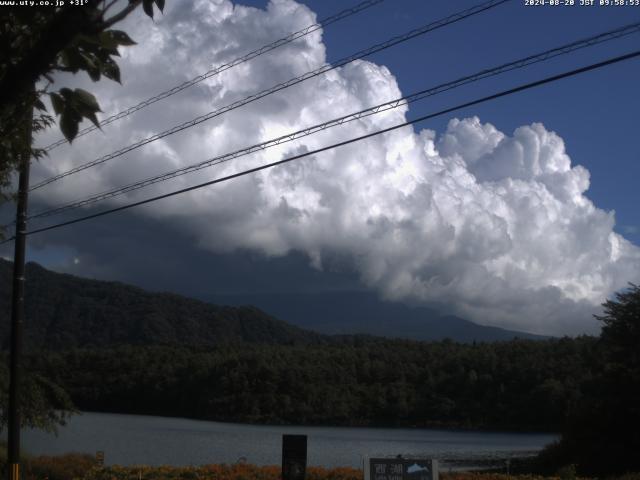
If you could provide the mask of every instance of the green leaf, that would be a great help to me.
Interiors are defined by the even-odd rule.
[[[66,50],[66,65],[75,73],[80,69],[86,70],[91,66],[87,62],[87,57],[78,50],[71,48]],[[91,62],[90,58],[88,62]]]
[[[118,42],[113,36],[113,31],[104,31],[99,35],[100,41],[100,45],[102,49],[112,55],[120,56],[118,51],[117,48],[120,44]]]
[[[101,45],[101,41],[100,36],[93,34],[94,35],[79,34],[76,38],[78,42],[79,41],[85,44]]]
[[[79,53],[79,57],[83,63],[86,70],[96,69],[96,66],[95,59],[91,56],[84,53]]]
[[[68,104],[72,104],[74,100],[73,98],[74,96],[74,92],[69,88],[66,87],[59,90],[59,93],[66,102]]]
[[[165,0],[155,0],[155,3],[160,11],[163,12],[165,3]]]
[[[153,10],[153,6],[154,0],[143,0],[143,9],[146,14],[151,18],[153,19],[153,14],[154,16]]]
[[[79,103],[75,105],[74,109],[81,118],[83,117],[87,117],[88,119],[88,116],[95,113],[95,111],[91,108],[87,106],[80,103]]]
[[[120,71],[119,67],[116,62],[109,58],[107,61],[102,62],[101,69],[104,76],[119,83],[121,83]]]
[[[83,115],[90,120],[96,127],[100,129],[100,124],[95,114],[95,113],[92,112],[90,113]]]
[[[92,111],[101,111],[98,103],[94,95],[87,91],[79,88],[77,88],[74,92],[76,99],[84,105],[88,107]]]
[[[101,74],[100,72],[99,61],[98,59],[92,59],[86,55],[82,55],[83,60],[87,63],[84,69],[90,77],[94,82],[99,81]]]
[[[100,33],[99,37],[101,46],[108,49],[117,47],[119,44],[113,36],[114,30],[107,30],[109,31],[104,31]]]
[[[46,107],[42,101],[38,98],[37,98],[34,103],[34,107],[39,110],[42,111],[47,111],[46,108]]]
[[[122,31],[116,30],[111,30],[103,33],[110,35],[112,41],[116,42],[116,45],[120,45],[127,46],[136,45],[136,42],[131,39],[128,34]]]
[[[49,93],[49,94],[55,114],[58,115],[62,113],[65,107],[65,101],[62,96],[57,93],[51,92],[53,93]]]
[[[68,51],[64,50],[60,53],[60,62],[62,66],[70,68],[70,63],[68,55]]]
[[[66,139],[71,143],[77,134],[78,130],[79,119],[75,115],[71,114],[68,110],[65,110],[61,116],[60,124],[61,130]]]

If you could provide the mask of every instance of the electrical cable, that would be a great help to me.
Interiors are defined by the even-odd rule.
[[[640,56],[640,49],[627,54],[615,57],[593,64],[522,85],[491,95],[471,101],[386,128],[357,137],[280,160],[249,169],[227,176],[140,201],[131,203],[93,214],[71,220],[25,232],[26,235],[31,235],[70,225],[153,202],[226,181],[297,160],[303,158],[379,135],[465,108],[496,99],[593,70],[634,58]],[[16,238],[12,237],[0,243],[3,244]]]
[[[237,158],[288,142],[337,126],[420,100],[473,82],[544,61],[588,47],[635,33],[640,33],[640,22],[618,28],[520,59],[470,75],[381,104],[294,132],[197,163],[157,175],[117,188],[30,215],[27,220],[51,216],[92,204],[127,193],[186,174],[233,160]]]
[[[179,85],[158,94],[115,114],[99,122],[99,127],[91,125],[79,131],[75,138],[76,139],[100,128],[132,114],[150,105],[180,92],[209,78],[245,62],[269,52],[305,36],[315,31],[367,9],[386,0],[366,0],[352,7],[339,12],[322,20],[290,34],[269,44],[263,46],[244,55],[212,69]],[[59,146],[68,143],[64,137],[45,147],[44,151],[50,151]]]
[[[68,176],[106,162],[152,142],[189,128],[233,110],[274,93],[325,73],[352,62],[429,32],[457,22],[505,3],[512,0],[490,0],[456,13],[437,21],[410,31],[368,48],[332,64],[326,64],[314,70],[232,103],[228,105],[149,137],[111,153],[44,180],[31,187],[30,191],[37,189]]]

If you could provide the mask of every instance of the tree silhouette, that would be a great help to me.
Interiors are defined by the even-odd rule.
[[[577,464],[579,474],[606,475],[640,471],[640,373],[640,287],[631,283],[628,289],[615,295],[615,300],[608,300],[603,305],[605,314],[595,317],[603,323],[592,366],[592,378],[584,382],[582,389],[582,399],[570,419],[559,443],[543,453],[543,458],[556,467],[560,464]]]

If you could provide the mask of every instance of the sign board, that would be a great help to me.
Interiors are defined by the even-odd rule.
[[[98,466],[103,467],[104,465],[104,451],[97,451],[96,454],[96,462]]]
[[[438,463],[436,459],[414,458],[399,458],[370,458],[365,461],[365,480],[438,480]]]
[[[307,435],[283,435],[282,452],[282,480],[304,480],[306,472],[307,452]]]

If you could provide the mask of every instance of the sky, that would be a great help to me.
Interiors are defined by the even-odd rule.
[[[459,111],[247,176],[123,212],[28,237],[28,258],[55,270],[205,298],[212,294],[367,290],[389,301],[430,305],[478,323],[552,335],[594,333],[600,304],[630,282],[640,282],[640,215],[638,126],[640,61],[636,59]],[[32,192],[31,213],[248,146],[489,68],[640,20],[639,7],[533,6],[513,1],[309,80]],[[165,13],[152,22],[139,11],[120,24],[139,44],[121,50],[122,86],[107,80],[94,84],[82,75],[59,75],[55,85],[86,88],[95,94],[107,116],[330,15],[357,2],[332,0],[215,1],[167,2]],[[32,169],[32,184],[385,40],[480,3],[471,1],[389,0],[225,72],[54,151]],[[185,187],[352,138],[519,85],[638,49],[640,34],[636,34],[451,91],[116,198],[93,207],[32,223],[34,228]],[[55,128],[35,140],[42,146],[60,138]],[[5,245],[0,254],[11,257],[13,250]]]

